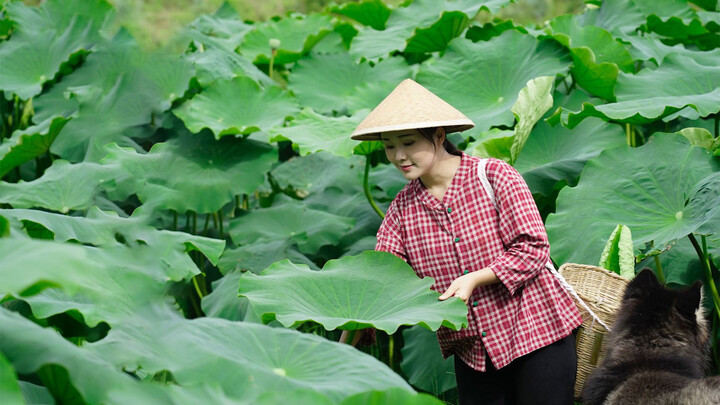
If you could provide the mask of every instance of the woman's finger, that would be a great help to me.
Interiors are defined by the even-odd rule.
[[[452,284],[451,284],[449,288],[439,297],[439,300],[446,300],[446,299],[451,297],[452,296],[457,292],[458,288]]]

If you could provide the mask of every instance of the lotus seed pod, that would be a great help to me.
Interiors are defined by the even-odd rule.
[[[278,49],[280,46],[281,45],[281,41],[279,39],[273,38],[269,40],[269,45],[271,48],[272,49]]]

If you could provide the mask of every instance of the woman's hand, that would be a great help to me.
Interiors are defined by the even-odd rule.
[[[482,285],[492,284],[498,282],[499,280],[495,274],[488,268],[483,268],[483,269],[463,275],[454,280],[448,288],[439,298],[439,300],[445,300],[451,297],[455,296],[460,298],[467,304],[475,288],[476,288]]]

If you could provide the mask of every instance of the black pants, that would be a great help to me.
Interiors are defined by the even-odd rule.
[[[538,404],[557,405],[574,404],[573,389],[575,382],[577,362],[575,343],[575,332],[563,339],[516,359],[506,366],[498,370],[494,368],[490,360],[486,360],[486,372],[476,371],[455,356],[455,367],[460,405],[489,404]]]

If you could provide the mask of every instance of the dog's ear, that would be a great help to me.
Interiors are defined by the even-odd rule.
[[[649,292],[660,286],[660,285],[653,271],[648,268],[644,268],[641,272],[637,274],[633,280],[628,285],[625,292],[625,299],[632,298],[641,298],[649,295]]]
[[[696,317],[695,313],[699,309],[701,298],[701,293],[702,283],[698,281],[691,286],[679,292],[675,306],[680,314],[684,317],[690,320],[694,320]]]

